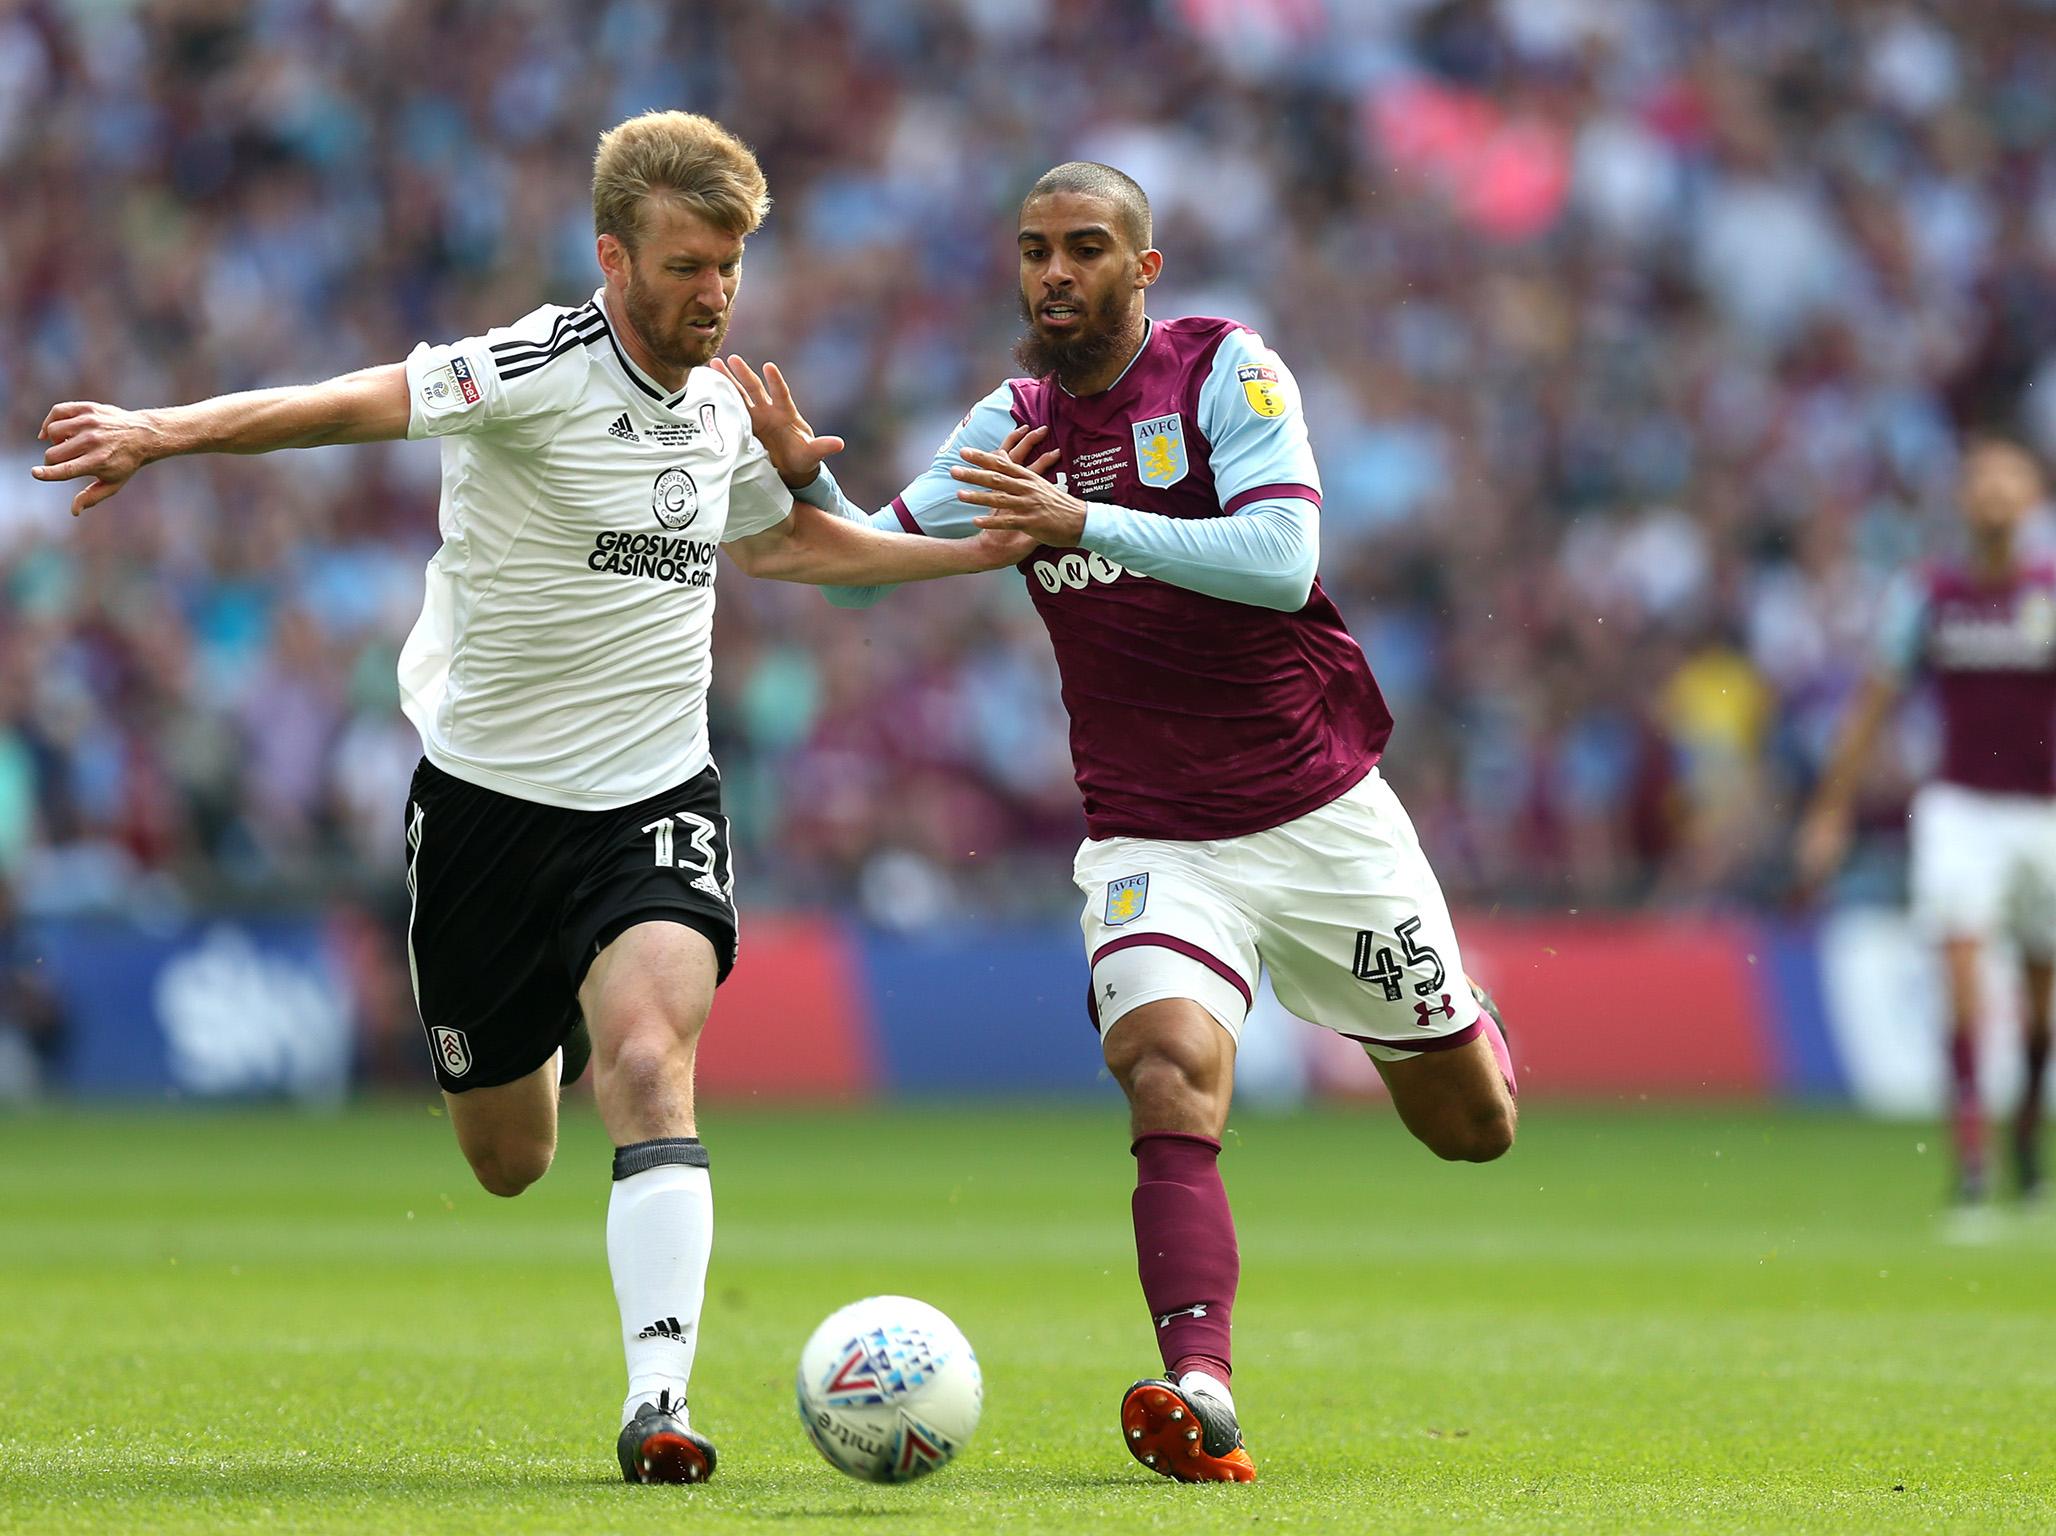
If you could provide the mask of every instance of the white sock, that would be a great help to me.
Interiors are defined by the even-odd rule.
[[[1206,1371],[1192,1370],[1183,1374],[1176,1383],[1182,1391],[1193,1392],[1211,1395],[1234,1412],[1232,1395],[1227,1385]]]
[[[613,1182],[607,1225],[608,1257],[621,1318],[629,1387],[621,1418],[624,1427],[638,1406],[668,1390],[674,1410],[681,1418],[697,1342],[713,1229],[711,1189],[708,1168],[666,1163]]]

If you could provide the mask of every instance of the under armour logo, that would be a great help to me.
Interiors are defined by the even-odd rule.
[[[1439,1007],[1433,1007],[1424,1001],[1414,1003],[1419,1027],[1430,1027],[1430,1016],[1438,1012],[1453,1019],[1454,1011],[1449,993],[1442,993]]]
[[[1117,994],[1116,989],[1113,984],[1109,983],[1104,986],[1104,996],[1109,1000],[1116,998]]]
[[[1189,1316],[1195,1319],[1205,1318],[1208,1310],[1206,1304],[1197,1304],[1187,1308],[1174,1310],[1156,1318],[1156,1326],[1160,1329],[1166,1328],[1172,1319],[1182,1316]]]

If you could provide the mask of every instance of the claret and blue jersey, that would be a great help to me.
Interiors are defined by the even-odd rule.
[[[1229,319],[1198,318],[1152,322],[1136,359],[1108,390],[1077,398],[1049,379],[1012,379],[977,403],[923,474],[872,522],[932,536],[970,537],[981,509],[957,499],[962,448],[997,451],[1015,426],[1048,426],[1060,485],[1091,505],[1080,549],[1038,548],[1020,567],[1054,646],[1070,721],[1073,758],[1092,837],[1228,838],[1278,826],[1338,798],[1372,770],[1392,722],[1363,654],[1315,577],[1320,483],[1291,373],[1255,332]],[[834,498],[830,481],[800,494],[807,500]]]
[[[1922,673],[1933,684],[1942,731],[1940,781],[1990,793],[2042,797],[2056,796],[2056,566],[2033,561],[2000,578],[1982,578],[1965,566],[1937,565],[1902,579],[1890,593],[1879,658],[1888,671],[1904,679]]]

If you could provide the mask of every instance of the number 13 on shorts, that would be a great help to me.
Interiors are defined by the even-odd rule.
[[[655,866],[662,868],[678,868],[692,878],[695,884],[705,882],[715,886],[723,896],[728,895],[730,882],[722,881],[717,871],[716,825],[710,818],[691,812],[678,812],[642,826],[641,832],[652,837]],[[683,850],[677,846],[676,827],[681,824],[686,828],[687,842]]]

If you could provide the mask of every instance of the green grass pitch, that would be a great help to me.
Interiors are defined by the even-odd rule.
[[[792,1113],[709,1108],[718,1235],[693,1412],[721,1449],[719,1477],[702,1489],[624,1487],[611,1449],[622,1369],[602,1242],[606,1142],[588,1111],[571,1115],[555,1170],[520,1200],[497,1202],[472,1186],[442,1119],[424,1103],[323,1116],[70,1112],[0,1117],[0,1529],[25,1531],[672,1532],[1828,1531],[2056,1529],[2056,1221],[2012,1218],[1976,1247],[1942,1242],[1933,1211],[1944,1177],[1932,1130],[1825,1115],[1530,1108],[1520,1148],[1491,1168],[1441,1166],[1379,1109],[1237,1118],[1224,1162],[1244,1248],[1235,1381],[1259,1484],[1184,1488],[1148,1475],[1124,1454],[1113,1415],[1121,1390],[1157,1365],[1135,1282],[1126,1211],[1132,1173],[1116,1106],[1043,1110],[991,1107]],[[791,1403],[795,1354],[818,1318],[856,1296],[896,1289],[942,1305],[979,1348],[988,1392],[983,1427],[957,1463],[920,1485],[874,1489],[838,1475],[805,1442]]]

